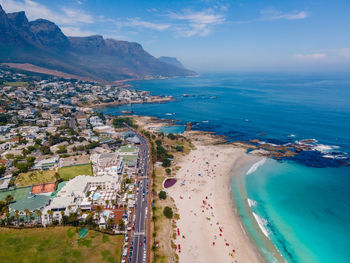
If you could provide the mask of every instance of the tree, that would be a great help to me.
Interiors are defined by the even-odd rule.
[[[166,192],[164,191],[160,191],[158,195],[160,199],[161,199],[165,200],[167,196]]]
[[[9,206],[10,202],[11,204],[14,199],[12,195],[7,195],[5,199],[7,206],[8,204]]]
[[[41,223],[41,220],[42,214],[41,210],[37,210],[35,211],[38,217],[39,222]]]
[[[60,211],[61,217],[61,222],[64,226],[65,219],[64,221],[64,211],[62,211],[64,210]]]
[[[171,174],[171,169],[170,168],[166,168],[165,170],[168,176],[169,175]]]
[[[163,211],[163,213],[167,218],[171,219],[173,216],[173,211],[171,207],[166,206]]]
[[[46,155],[51,154],[50,147],[48,146],[42,145],[44,146],[40,146],[39,150],[41,151],[43,155]]]
[[[52,210],[48,210],[47,213],[49,216],[49,222],[52,223],[53,210],[52,212]]]
[[[57,154],[58,152],[58,154],[67,153],[67,149],[66,146],[62,145],[60,146],[58,146]]]
[[[1,165],[0,168],[0,175],[1,177],[4,173],[5,175],[6,169],[7,168],[3,165]]]
[[[169,167],[171,165],[171,161],[168,159],[164,159],[162,163],[162,166],[165,167]]]
[[[170,133],[170,134],[167,135],[168,138],[172,140],[176,139],[176,136],[175,135]]]
[[[27,222],[28,222],[29,209],[25,209],[24,212],[26,216]]]
[[[120,219],[119,218],[118,224],[118,228],[120,231],[124,231],[125,229],[125,225],[124,220]]]
[[[96,212],[99,214],[100,214],[102,210],[101,206],[98,205],[96,208]]]
[[[106,207],[107,206],[109,205],[109,200],[105,200]]]
[[[14,213],[17,223],[18,226],[19,224],[19,218],[20,214],[19,216],[19,211],[17,210],[16,209]]]
[[[136,123],[135,125],[133,119],[128,117],[120,117],[113,120],[113,126],[116,128],[125,128],[124,123],[132,127],[137,128],[137,127]]]
[[[29,215],[30,223],[30,225],[33,219],[33,212],[31,211],[29,211]]]
[[[113,218],[109,218],[106,223],[107,224],[107,228],[108,230],[112,230],[114,226],[114,219]]]

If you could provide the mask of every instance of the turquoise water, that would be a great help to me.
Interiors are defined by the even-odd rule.
[[[270,238],[288,262],[349,262],[350,256],[349,244],[350,230],[349,224],[350,220],[350,208],[349,204],[350,196],[349,188],[350,180],[349,169],[344,167],[332,168],[312,168],[293,162],[280,162],[269,159],[253,173],[246,176],[246,189],[248,198],[254,201],[256,205],[251,207],[253,211],[265,220],[267,230]],[[335,199],[335,195],[342,198]]]
[[[99,193],[94,193],[93,197],[92,198],[94,201],[100,199],[98,198],[102,195]]]
[[[138,104],[104,108],[99,111],[110,114],[119,114],[123,109],[133,110],[136,114],[156,116],[162,118],[169,118],[169,113],[182,125],[189,121],[193,122],[193,129],[211,131],[225,136],[229,140],[245,140],[255,138],[271,143],[283,144],[304,139],[316,139],[313,150],[299,154],[294,158],[280,162],[269,160],[255,172],[243,177],[242,181],[249,198],[257,202],[257,206],[251,208],[266,223],[269,237],[288,262],[349,262],[349,251],[345,246],[350,243],[350,190],[350,169],[349,165],[350,141],[350,77],[342,75],[325,75],[235,74],[209,74],[198,78],[182,78],[132,83],[136,89],[148,90],[157,95],[173,95],[177,101],[164,104]],[[238,207],[245,223],[260,248],[265,250],[266,241],[258,239],[262,234],[257,228],[246,201],[237,199]],[[269,261],[274,261],[270,256]]]
[[[186,131],[186,126],[182,125],[177,125],[173,126],[165,126],[158,129],[159,132],[162,132],[166,134],[179,134],[184,133],[185,129]]]

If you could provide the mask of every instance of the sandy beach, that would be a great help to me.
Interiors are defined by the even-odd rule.
[[[177,171],[176,176],[178,182],[172,187],[167,190],[170,196],[174,199],[180,218],[177,222],[177,239],[174,241],[177,246],[177,252],[179,256],[179,262],[246,262],[253,263],[262,261],[260,256],[245,234],[239,218],[235,213],[231,198],[231,176],[238,172],[247,165],[255,163],[258,157],[250,156],[246,154],[244,149],[239,148],[235,148],[231,145],[205,145],[199,141],[193,142],[197,148],[183,158],[178,164],[181,168]]]

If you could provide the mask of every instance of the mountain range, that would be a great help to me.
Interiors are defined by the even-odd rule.
[[[101,35],[96,35],[85,37],[72,37],[66,36],[56,24],[50,21],[43,19],[38,19],[34,21],[28,21],[25,12],[5,13],[0,4],[0,62],[14,66],[22,65],[26,65],[26,70],[30,70],[31,67],[37,71],[41,69],[50,72],[55,72],[93,80],[109,82],[128,79],[145,79],[167,77],[196,75],[196,73],[185,68],[176,58],[166,57],[156,58],[144,50],[140,44],[132,42],[109,39],[104,39]]]

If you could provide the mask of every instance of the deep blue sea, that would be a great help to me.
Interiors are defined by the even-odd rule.
[[[350,76],[319,74],[312,75],[260,74],[206,74],[197,78],[181,78],[135,82],[131,83],[135,89],[147,90],[156,95],[173,95],[177,101],[161,104],[138,104],[104,108],[99,111],[108,114],[119,114],[123,110],[131,110],[140,115],[148,115],[179,120],[177,124],[183,124],[189,121],[194,122],[193,129],[212,131],[234,141],[238,140],[257,139],[270,143],[281,144],[314,138],[313,151],[305,152],[290,160],[278,161],[270,159],[256,169],[243,177],[246,194],[241,201],[246,203],[250,199],[251,205],[248,210],[241,207],[240,212],[248,230],[252,232],[257,231],[251,226],[252,212],[259,218],[260,224],[268,234],[269,238],[288,262],[350,262],[350,166],[348,166],[350,150]],[[252,233],[253,238],[259,246],[263,246],[258,237]]]

